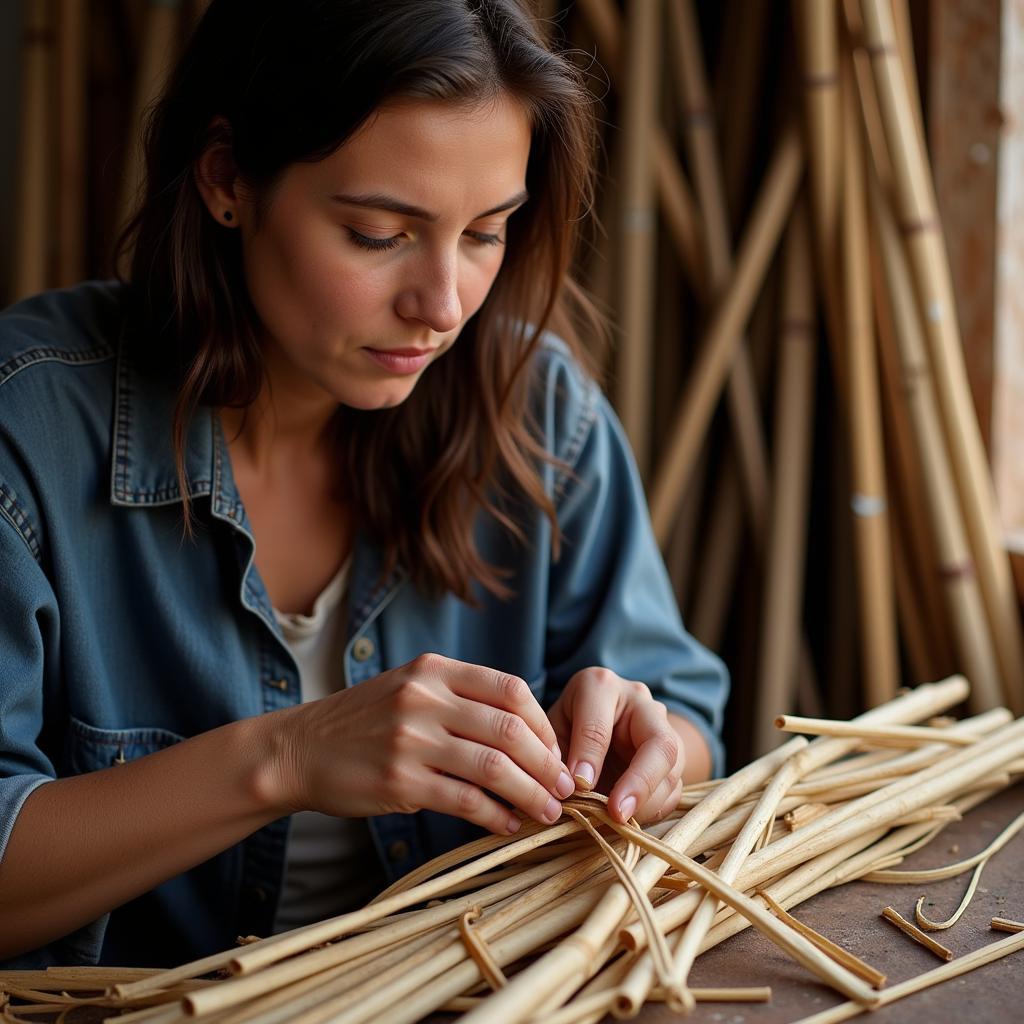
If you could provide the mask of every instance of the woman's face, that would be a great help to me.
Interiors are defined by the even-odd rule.
[[[464,324],[481,306],[502,264],[507,219],[526,199],[525,182],[531,130],[524,109],[503,95],[479,105],[413,99],[384,105],[344,146],[322,161],[291,165],[275,187],[257,228],[253,205],[238,206],[246,282],[265,333],[263,343],[274,399],[327,407],[339,403],[362,409],[390,408],[405,400],[426,368],[454,344]]]

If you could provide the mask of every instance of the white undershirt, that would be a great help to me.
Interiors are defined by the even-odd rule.
[[[383,878],[365,819],[337,818],[310,810],[292,814],[286,853],[285,874],[273,930],[280,932],[342,913],[365,904],[382,886]],[[344,686],[343,658],[346,639],[345,595],[348,587],[349,563],[348,559],[317,599],[310,615],[275,613],[283,637],[299,668],[300,688],[303,703],[325,698]]]

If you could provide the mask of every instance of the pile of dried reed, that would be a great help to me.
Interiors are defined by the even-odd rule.
[[[359,911],[236,948],[168,971],[84,968],[0,974],[0,991],[8,1019],[23,1021],[84,1005],[104,1007],[120,1022],[232,1024],[414,1022],[441,1008],[467,1011],[465,1021],[598,1021],[606,1012],[630,1017],[646,1002],[660,999],[683,1012],[698,999],[763,999],[761,990],[690,990],[686,980],[697,955],[752,924],[813,974],[853,1001],[831,1013],[849,1014],[913,991],[905,986],[879,991],[885,976],[784,913],[817,892],[868,875],[882,881],[902,880],[891,869],[910,851],[933,839],[949,820],[1010,784],[1024,769],[1024,721],[999,708],[958,722],[946,719],[917,727],[965,699],[968,685],[959,677],[918,688],[849,722],[786,722],[801,732],[823,734],[812,742],[801,735],[723,780],[688,788],[676,814],[648,829],[614,823],[597,794],[579,794],[565,802],[566,817],[554,826],[525,825],[516,837],[485,837],[409,874]],[[1024,946],[1024,934],[1015,934],[922,977],[931,984]],[[979,863],[976,857],[944,872],[965,871]]]

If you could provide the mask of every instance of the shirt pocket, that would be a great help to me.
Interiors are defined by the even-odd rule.
[[[81,774],[103,769],[132,760],[171,746],[185,737],[161,728],[100,729],[83,722],[71,716],[68,740],[67,764],[71,774]]]

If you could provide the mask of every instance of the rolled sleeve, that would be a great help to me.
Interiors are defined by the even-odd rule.
[[[56,670],[58,617],[54,594],[38,560],[38,547],[10,489],[0,486],[4,498],[0,507],[0,629],[0,865],[23,805],[33,791],[56,778],[56,769],[39,744],[43,732],[46,678]],[[105,917],[45,947],[0,963],[4,969],[39,968],[62,963],[93,963],[98,959],[104,928]]]

